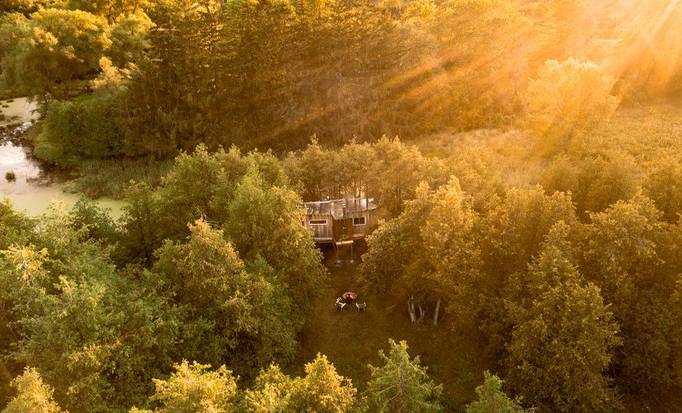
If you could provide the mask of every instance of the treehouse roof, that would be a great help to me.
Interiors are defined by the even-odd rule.
[[[372,198],[349,198],[347,199],[340,199],[320,201],[305,202],[305,205],[308,215],[332,215],[334,219],[340,219],[349,214],[377,210],[377,206]]]

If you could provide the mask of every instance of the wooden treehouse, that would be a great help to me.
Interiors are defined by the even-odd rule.
[[[315,242],[319,244],[331,244],[337,248],[343,246],[351,246],[351,262],[352,260],[352,247],[354,242],[365,238],[369,231],[377,222],[377,206],[372,198],[359,197],[309,202],[305,202],[306,213],[305,224],[311,230]]]

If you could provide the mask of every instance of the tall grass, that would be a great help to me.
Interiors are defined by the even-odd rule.
[[[71,192],[78,192],[83,193],[92,198],[109,197],[116,199],[124,198],[126,188],[133,182],[145,182],[153,187],[159,185],[162,177],[167,173],[172,165],[173,160],[158,160],[147,156],[147,158],[128,158],[86,161],[79,167],[79,176],[66,184],[66,189]]]

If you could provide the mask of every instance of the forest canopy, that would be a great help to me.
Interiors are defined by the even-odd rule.
[[[44,214],[29,216],[7,200],[0,202],[0,408],[2,413],[168,412],[375,412],[560,413],[672,411],[682,403],[682,64],[682,5],[675,1],[391,0],[11,0],[0,3],[0,97],[27,97],[37,104],[36,120],[6,145],[23,145],[72,191],[122,200],[122,212],[115,215],[84,195],[73,207],[54,202]],[[341,246],[320,247],[306,224],[305,202],[350,197],[372,198],[379,217],[354,244],[352,264],[343,264]],[[333,303],[339,288],[359,291],[367,307],[335,312]]]

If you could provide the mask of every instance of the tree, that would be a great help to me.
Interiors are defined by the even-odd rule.
[[[67,8],[74,10],[82,10],[106,18],[109,23],[111,23],[123,16],[133,15],[140,11],[149,4],[149,0],[65,0]]]
[[[0,301],[9,319],[10,334],[6,336],[10,342],[4,355],[17,364],[35,366],[46,380],[54,386],[56,398],[62,406],[72,411],[101,411],[125,407],[145,397],[153,375],[157,374],[171,362],[168,356],[177,335],[176,315],[163,295],[142,277],[125,277],[117,272],[99,243],[93,240],[85,241],[79,237],[86,232],[70,225],[68,216],[43,217],[32,241],[40,247],[14,247],[4,252],[0,269]]]
[[[544,239],[554,225],[559,221],[563,221],[570,225],[574,225],[577,221],[570,195],[558,192],[547,196],[539,186],[529,189],[512,189],[508,191],[503,199],[496,202],[482,219],[481,225],[483,233],[483,239],[481,243],[481,250],[486,272],[489,276],[490,291],[499,291],[505,283],[505,277],[512,273],[524,271],[532,256],[536,256],[540,250]]]
[[[109,35],[111,44],[106,53],[118,68],[124,68],[132,64],[138,66],[146,56],[146,52],[150,47],[150,43],[148,39],[148,33],[153,28],[153,23],[147,15],[143,13],[139,13],[126,16],[120,19],[114,24],[111,27]]]
[[[274,364],[267,369],[261,371],[255,380],[252,388],[244,391],[243,402],[242,401],[244,410],[255,413],[264,413],[287,412],[291,396],[294,391],[295,384],[295,380],[284,374],[278,366]]]
[[[379,355],[384,362],[383,366],[379,367],[369,366],[371,373],[371,378],[367,385],[367,392],[368,401],[372,411],[383,412],[441,412],[443,408],[439,401],[442,390],[442,385],[436,385],[428,376],[425,368],[420,365],[419,355],[410,359],[407,344],[404,340],[398,343],[389,338],[389,352],[388,357],[381,349]]]
[[[157,413],[212,413],[217,412],[226,413],[236,411],[236,401],[237,387],[236,380],[231,371],[224,366],[210,372],[210,366],[194,362],[190,365],[185,359],[179,364],[174,365],[175,370],[167,380],[154,379],[155,391],[150,400],[161,406],[152,412]]]
[[[648,173],[643,186],[645,194],[655,202],[657,208],[663,213],[663,217],[667,222],[674,223],[678,221],[682,212],[682,192],[679,187],[682,177],[682,160],[674,157],[666,157],[662,159],[657,159],[653,166],[653,169]]]
[[[190,228],[190,239],[186,242],[178,245],[168,241],[157,251],[158,260],[152,269],[159,277],[160,288],[165,289],[181,309],[185,343],[181,352],[182,356],[215,364],[226,362],[242,376],[253,377],[261,367],[275,360],[289,361],[296,347],[295,334],[301,324],[292,317],[293,309],[288,293],[273,275],[273,271],[263,260],[256,260],[247,267],[230,243],[224,239],[222,231],[212,229],[205,221],[196,221]]]
[[[398,217],[384,222],[372,233],[367,238],[368,250],[364,255],[360,267],[361,280],[367,289],[375,293],[396,296],[399,291],[403,275],[418,261],[422,259],[421,228],[431,207],[428,186],[422,185],[417,191],[417,199],[407,202],[404,210]]]
[[[22,374],[13,380],[12,385],[16,390],[17,394],[7,405],[2,411],[2,413],[60,413],[64,412],[53,399],[53,389],[48,385],[44,383],[40,375],[35,369],[27,367]]]
[[[102,208],[88,198],[81,197],[72,208],[69,214],[70,218],[69,223],[73,226],[76,231],[87,231],[85,237],[91,239],[99,241],[108,246],[116,242],[117,234],[116,224],[109,214],[109,210]]]
[[[315,360],[305,365],[305,376],[295,382],[289,404],[290,411],[301,412],[343,413],[352,411],[355,401],[356,390],[350,380],[338,374],[335,368],[328,360],[326,356],[318,354]]]
[[[305,212],[301,206],[302,202],[297,194],[287,188],[267,185],[257,170],[251,169],[241,180],[237,186],[227,208],[227,218],[223,226],[226,237],[232,241],[242,256],[250,262],[260,255],[276,272],[278,277],[289,290],[297,305],[304,311],[308,308],[317,293],[319,285],[325,275],[325,271],[321,264],[321,253],[315,246],[311,235],[307,228],[302,224]]]
[[[31,236],[35,223],[26,216],[19,212],[15,211],[10,200],[6,199],[0,202],[0,250],[4,250],[13,245],[22,245],[28,242]]]
[[[529,84],[526,94],[528,121],[530,128],[545,139],[543,146],[550,152],[558,151],[569,143],[572,138],[588,132],[610,117],[620,102],[611,93],[615,80],[603,73],[601,68],[593,62],[581,62],[574,59],[570,59],[562,62],[551,60],[547,61],[538,73],[538,77]]]
[[[2,74],[7,85],[16,88],[29,95],[58,98],[65,98],[77,87],[96,75],[100,59],[110,42],[107,35],[108,26],[104,20],[89,13],[77,10],[73,11],[54,8],[42,9],[31,15],[31,19],[18,26],[21,34],[2,60]]]
[[[258,413],[291,412],[307,412],[340,413],[354,411],[356,390],[352,385],[351,381],[339,375],[334,367],[325,356],[318,354],[315,360],[305,365],[305,377],[292,378],[283,374],[277,365],[273,365],[261,372],[255,381],[253,388],[245,391],[243,406],[246,411]]]
[[[603,212],[590,215],[591,223],[586,227],[579,244],[581,271],[600,287],[604,298],[609,303],[620,326],[623,344],[616,354],[614,369],[618,372],[617,376],[624,385],[635,391],[648,388],[670,386],[673,380],[673,362],[677,338],[674,332],[680,321],[679,317],[673,309],[674,293],[680,269],[676,267],[676,254],[669,255],[670,248],[676,248],[675,230],[660,221],[661,215],[651,200],[643,196],[638,196],[627,202],[620,201]]]
[[[477,304],[472,305],[480,294],[477,290],[481,276],[482,264],[478,238],[477,226],[479,222],[479,216],[473,211],[471,198],[463,192],[457,179],[453,178],[447,186],[442,187],[432,195],[432,207],[421,229],[421,236],[429,273],[424,277],[435,284],[437,299],[442,295],[449,299],[448,308],[458,315],[459,322],[476,320],[476,314],[479,309]],[[434,323],[438,321],[435,314]]]
[[[497,376],[485,370],[484,375],[484,382],[476,388],[477,399],[466,406],[466,413],[531,413],[533,410],[526,410],[520,405],[519,401],[509,398],[502,389],[503,381]]]
[[[63,165],[77,165],[88,159],[100,159],[123,155],[126,149],[122,138],[124,131],[124,126],[121,121],[122,92],[114,90],[100,90],[95,93],[84,95],[68,101],[56,101],[50,103],[37,140],[36,154],[42,158]]]
[[[166,229],[159,224],[161,211],[159,195],[146,184],[139,183],[130,185],[126,191],[126,204],[123,208],[123,214],[120,220],[122,232],[120,239],[119,249],[117,253],[125,262],[151,265],[154,258],[154,252],[162,243]]]
[[[578,273],[566,268],[567,273],[561,274],[565,281],[551,287],[534,300],[524,320],[514,328],[508,348],[509,354],[506,360],[508,368],[507,381],[516,394],[522,395],[528,404],[536,406],[540,412],[606,412],[618,410],[620,402],[610,387],[606,372],[610,365],[613,349],[621,342],[617,336],[618,327],[600,295],[598,288],[592,284],[582,285]]]

